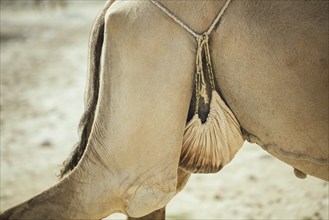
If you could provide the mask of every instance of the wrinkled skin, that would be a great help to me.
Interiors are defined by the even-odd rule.
[[[193,76],[196,45],[195,39],[148,1],[116,1],[106,11],[99,83],[99,96],[92,126],[86,150],[77,167],[64,178],[59,184],[31,200],[4,213],[1,218],[31,218],[38,216],[44,218],[101,218],[115,212],[121,212],[133,217],[141,217],[155,210],[163,208],[184,184],[178,185],[187,181],[189,174],[178,175],[179,170],[178,166],[183,133],[193,87]],[[210,42],[217,87],[223,98],[231,108],[242,126],[246,139],[257,143],[276,157],[304,172],[328,181],[328,1],[232,1],[218,28],[212,33]],[[223,5],[225,1],[163,1],[163,4],[197,32],[201,33],[206,30]]]

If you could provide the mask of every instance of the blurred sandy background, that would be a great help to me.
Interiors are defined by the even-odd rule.
[[[88,40],[91,27],[96,15],[102,6],[104,1],[73,0],[64,8],[59,7],[49,8],[47,4],[39,7],[33,7],[26,1],[20,1],[20,4],[10,4],[1,0],[1,137],[1,194],[0,207],[2,211],[17,203],[21,202],[55,184],[62,161],[67,157],[73,146],[78,140],[77,127],[83,108],[83,99],[87,68],[87,60]],[[193,175],[185,189],[170,202],[167,209],[168,219],[300,219],[304,220],[317,219],[329,219],[328,208],[329,187],[328,183],[312,177],[302,180],[296,178],[291,167],[272,157],[256,145],[246,144],[233,161],[219,173],[214,175]],[[123,215],[108,216],[108,219],[124,219]]]

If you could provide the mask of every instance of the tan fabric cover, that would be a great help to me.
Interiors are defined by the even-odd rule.
[[[217,172],[224,166],[231,161],[237,152],[242,146],[244,141],[240,129],[240,125],[231,111],[226,105],[216,91],[212,91],[212,99],[210,105],[210,111],[206,122],[202,124],[201,120],[197,113],[186,126],[184,134],[182,152],[180,160],[180,167],[190,172],[199,173],[212,173]]]

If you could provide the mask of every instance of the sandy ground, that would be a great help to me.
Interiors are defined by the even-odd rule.
[[[1,211],[27,199],[57,182],[57,176],[62,162],[67,156],[78,139],[76,129],[83,110],[83,99],[86,76],[88,39],[90,30],[95,17],[102,4],[101,2],[79,1],[72,1],[66,9],[60,9],[39,11],[35,8],[9,7],[1,6],[1,186]],[[245,144],[234,160],[217,175],[193,175],[185,189],[168,204],[167,215],[169,219],[329,219],[328,208],[329,184],[313,177],[302,180],[296,178],[291,167],[272,157],[256,145]],[[107,219],[122,219],[123,215],[116,214]]]

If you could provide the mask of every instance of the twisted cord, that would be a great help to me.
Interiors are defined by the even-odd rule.
[[[164,6],[156,0],[149,0],[159,8],[173,20],[177,23],[184,29],[197,39],[199,37],[203,35],[196,32],[186,24],[183,22],[171,12]],[[226,0],[226,2],[217,16],[211,25],[205,33],[208,35],[210,35],[213,30],[218,22],[225,12],[229,5],[231,1],[232,0]]]
[[[172,13],[164,6],[156,0],[149,0],[159,8],[173,20],[177,23],[188,32],[193,36],[196,38],[197,38],[201,35],[192,30],[188,25],[185,24]]]
[[[205,40],[204,47],[206,62],[207,69],[210,81],[211,89],[214,90],[215,90],[215,86],[214,75],[212,66],[210,53],[209,46],[209,39],[208,35],[203,35],[208,39]]]
[[[230,4],[231,0],[227,0],[219,13],[211,25],[205,33],[201,34],[196,33],[196,32],[178,18],[164,6],[156,0],[149,0],[154,4],[189,33],[196,38],[197,44],[196,64],[195,81],[196,99],[195,114],[198,114],[200,97],[202,97],[205,104],[209,104],[209,98],[207,92],[205,79],[203,67],[203,52],[205,56],[207,72],[209,76],[210,84],[212,91],[216,90],[215,89],[214,75],[212,66],[210,53],[209,48],[209,36]]]
[[[206,33],[209,36],[210,35],[214,28],[217,24],[222,16],[225,12],[231,2],[231,0],[227,0],[225,4],[222,8],[220,12],[215,19],[212,24],[209,28]]]

